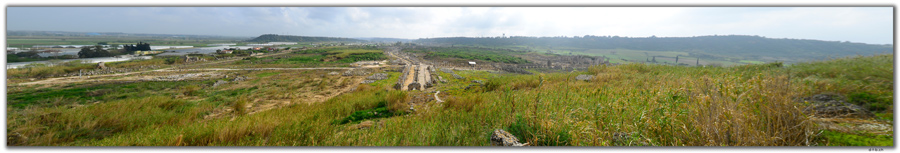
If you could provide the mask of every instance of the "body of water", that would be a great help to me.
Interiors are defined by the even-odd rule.
[[[134,59],[151,59],[154,57],[150,56],[138,56],[136,57],[124,58],[108,57],[88,58],[74,59],[58,60],[61,62],[67,62],[75,60],[81,60],[86,62],[87,63],[111,62],[120,61],[124,61]],[[7,63],[6,65],[7,69],[9,69],[21,67],[30,64],[36,63],[40,63],[52,65],[51,61],[35,61],[31,62],[23,62]]]

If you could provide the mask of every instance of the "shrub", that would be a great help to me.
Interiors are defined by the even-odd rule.
[[[476,105],[483,102],[483,97],[479,94],[466,94],[468,95],[464,95],[455,97],[449,97],[446,101],[444,107],[468,112],[473,110],[475,106]]]
[[[199,92],[197,91],[201,88],[196,85],[186,85],[181,87],[181,93],[186,96],[194,96],[198,94]]]
[[[408,101],[407,92],[405,91],[396,90],[392,90],[385,96],[385,100],[387,103],[388,109],[392,112],[400,113],[401,112],[405,112],[408,110],[409,106],[407,102]]]
[[[241,95],[233,102],[232,106],[231,106],[234,111],[234,113],[238,115],[242,115],[247,113],[247,108],[246,106],[249,100],[250,99],[246,96],[248,95]]]

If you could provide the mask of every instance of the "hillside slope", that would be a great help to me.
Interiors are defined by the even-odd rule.
[[[349,38],[329,37],[321,37],[299,36],[285,35],[269,34],[265,34],[252,39],[246,41],[249,42],[353,42],[364,41],[366,40],[353,39]]]
[[[650,51],[678,51],[691,53],[693,57],[716,56],[743,57],[750,59],[764,61],[786,61],[790,63],[802,61],[821,60],[830,57],[834,58],[858,55],[868,56],[878,54],[890,53],[893,49],[893,45],[879,45],[845,42],[798,39],[775,39],[756,36],[731,35],[725,36],[668,37],[626,37],[592,36],[588,35],[583,37],[537,37],[479,38],[463,37],[441,38],[419,39],[414,42],[420,43],[444,45],[451,45],[508,46],[548,47],[567,48],[574,48],[571,50],[602,49],[624,49]]]

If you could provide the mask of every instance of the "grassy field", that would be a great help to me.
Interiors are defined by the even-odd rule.
[[[216,68],[233,67],[252,68],[267,67],[271,68],[275,67],[286,68],[311,67],[346,67],[355,62],[360,61],[378,61],[388,59],[381,50],[371,49],[354,49],[343,47],[330,47],[332,48],[311,49],[289,53],[285,55],[259,58],[255,57],[247,57],[241,60],[226,64],[210,66]]]
[[[643,63],[666,64],[675,65],[675,57],[679,56],[678,63],[694,66],[698,63],[698,57],[700,65],[729,66],[752,64],[761,64],[765,62],[761,61],[744,59],[740,57],[734,57],[707,55],[706,56],[696,55],[687,52],[673,51],[651,51],[624,49],[591,49],[567,47],[563,46],[550,48],[546,47],[535,47],[522,45],[502,46],[473,46],[459,45],[457,46],[476,47],[483,47],[499,49],[510,49],[520,51],[528,51],[532,53],[543,54],[551,53],[561,55],[575,55],[598,56],[604,56],[610,59],[610,63],[626,64],[631,63]],[[656,56],[656,62],[649,61],[655,56]]]
[[[403,51],[414,53],[424,53],[424,58],[428,59],[441,58],[454,58],[470,60],[478,60],[501,63],[518,64],[530,63],[531,62],[515,55],[519,55],[525,52],[516,52],[504,50],[500,50],[485,48],[461,47],[429,47],[425,48],[406,49]]]
[[[405,109],[412,97],[434,96],[429,92],[389,90],[400,73],[389,72],[391,78],[368,85],[360,85],[354,90],[320,102],[308,102],[315,95],[328,95],[331,90],[347,87],[350,78],[327,75],[328,70],[294,71],[238,71],[231,75],[250,76],[249,80],[217,87],[210,87],[217,79],[168,82],[109,84],[88,84],[61,86],[52,89],[32,90],[26,88],[10,88],[7,110],[7,133],[14,135],[10,145],[117,146],[488,146],[493,129],[504,129],[533,146],[787,146],[832,145],[892,146],[893,135],[835,131],[821,128],[802,109],[805,105],[795,99],[826,92],[851,95],[858,94],[853,102],[864,105],[880,114],[893,114],[893,62],[892,55],[840,59],[783,66],[779,63],[756,64],[727,67],[691,67],[634,63],[616,66],[594,66],[587,70],[564,73],[540,73],[533,75],[501,74],[482,71],[454,71],[466,79],[457,79],[439,70],[436,74],[451,82],[436,84],[444,103],[428,102],[413,105],[414,110]],[[574,78],[583,74],[595,76],[591,81],[579,81]],[[267,104],[282,105],[265,111],[256,109]],[[336,52],[316,51],[298,55],[310,55]],[[472,80],[485,81],[483,86]]]

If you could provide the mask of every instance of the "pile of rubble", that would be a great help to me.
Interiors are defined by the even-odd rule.
[[[144,81],[180,81],[193,78],[199,77],[202,75],[198,73],[190,73],[188,74],[181,74],[177,75],[163,76],[154,78],[147,80],[141,80]]]
[[[368,74],[369,72],[366,71],[361,69],[353,69],[351,70],[346,71],[341,75],[344,76],[363,76]]]
[[[387,79],[389,75],[385,73],[377,73],[367,77],[365,78],[367,79],[361,82],[363,84],[368,84],[373,83],[378,80],[382,80]]]

